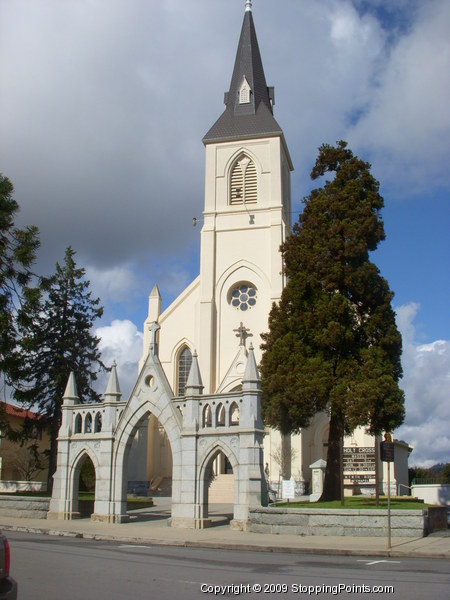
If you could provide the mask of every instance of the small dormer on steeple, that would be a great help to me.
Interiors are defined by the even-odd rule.
[[[244,75],[242,83],[238,93],[239,103],[240,104],[247,104],[251,102],[251,99],[252,91],[246,77]]]

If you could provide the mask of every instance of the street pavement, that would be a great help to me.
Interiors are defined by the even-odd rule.
[[[228,520],[232,515],[233,505],[212,504],[209,508],[209,515],[213,522],[213,526],[203,530],[177,529],[170,527],[170,498],[154,498],[155,506],[128,512],[131,518],[129,522],[120,524],[110,524],[94,522],[89,519],[80,519],[68,521],[48,519],[13,518],[0,514],[0,530],[23,531],[31,533],[43,533],[48,535],[82,537],[88,539],[119,541],[126,543],[167,546],[176,546],[271,552],[304,553],[336,555],[387,557],[445,558],[450,558],[450,530],[439,531],[423,538],[392,537],[390,550],[386,537],[321,536],[301,536],[281,534],[268,534],[234,531],[229,528]]]

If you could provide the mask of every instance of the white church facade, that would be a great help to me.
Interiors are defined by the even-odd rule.
[[[291,230],[291,174],[293,167],[283,132],[273,116],[274,89],[267,86],[252,14],[251,2],[247,1],[230,87],[225,96],[225,110],[203,139],[206,154],[205,195],[201,241],[199,276],[163,312],[157,284],[151,291],[137,384],[127,403],[121,400],[118,384],[113,377],[105,396],[101,431],[95,431],[95,416],[87,432],[85,422],[88,407],[77,404],[76,389],[69,387],[63,409],[64,418],[59,440],[58,465],[51,508],[52,513],[66,519],[77,513],[74,499],[77,471],[85,454],[90,457],[96,470],[96,517],[120,521],[125,514],[124,493],[135,485],[151,494],[161,489],[172,491],[173,523],[182,526],[204,526],[207,522],[207,507],[221,478],[224,483],[217,500],[234,502],[236,523],[245,521],[249,504],[265,502],[266,479],[273,490],[280,488],[282,441],[278,432],[263,427],[260,414],[257,366],[261,357],[261,334],[268,330],[268,317],[272,304],[279,302],[285,282],[280,247]],[[299,495],[312,489],[310,465],[326,458],[328,416],[320,413],[309,428],[283,442],[284,451],[288,447],[288,477],[295,479]],[[347,468],[346,479],[348,490],[358,487],[371,493],[385,479],[382,466],[375,452],[375,440],[360,429],[344,442]],[[403,460],[394,476],[400,483],[408,483]],[[399,454],[408,455],[408,449],[399,445]]]
[[[285,137],[273,114],[274,88],[267,86],[251,9],[251,2],[246,2],[246,9],[229,90],[225,94],[225,110],[203,139],[206,154],[205,171],[205,193],[200,255],[200,274],[162,314],[161,299],[156,285],[150,294],[148,317],[144,325],[144,351],[140,365],[144,362],[151,332],[151,324],[156,321],[160,327],[158,334],[160,360],[175,396],[182,396],[192,354],[196,350],[205,390],[209,393],[225,393],[239,388],[246,359],[246,347],[252,342],[258,364],[261,357],[261,336],[268,328],[268,317],[272,304],[279,302],[285,282],[280,246],[291,230],[291,187],[290,178],[293,167]],[[283,443],[278,432],[267,428],[264,440],[264,463],[271,487],[278,489],[281,476],[281,454],[288,455],[287,475],[296,479],[298,492],[311,491],[311,464],[326,459],[329,424],[326,413],[316,417],[311,427]],[[375,440],[361,429],[344,441],[345,447],[373,449],[364,453],[367,459],[364,469],[369,469],[373,476],[368,478],[366,470],[347,476],[348,487],[358,481],[369,491],[375,487],[375,459],[382,479],[382,465],[375,457]],[[136,479],[154,480],[170,473],[170,463],[165,452],[166,445],[157,443],[156,424],[150,425],[147,467],[159,461],[160,472],[147,468],[146,476],[136,473]],[[217,465],[216,479],[226,474],[223,466]],[[408,482],[404,466],[402,476],[398,466],[397,471],[403,484]]]

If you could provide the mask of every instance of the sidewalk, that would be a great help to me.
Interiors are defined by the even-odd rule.
[[[68,521],[14,518],[0,515],[0,529],[61,536],[70,536],[109,541],[119,541],[129,544],[194,547],[277,552],[385,557],[450,558],[450,530],[438,532],[423,538],[392,538],[392,548],[387,550],[387,537],[314,536],[276,535],[234,531],[230,530],[226,519],[233,507],[226,505],[210,505],[210,515],[215,523],[212,528],[200,530],[174,529],[168,526],[168,520],[170,516],[170,499],[155,498],[155,507],[132,511],[130,522],[121,524],[106,524],[83,519]]]

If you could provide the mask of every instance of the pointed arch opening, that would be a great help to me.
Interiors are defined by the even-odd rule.
[[[230,407],[230,426],[238,426],[239,424],[240,413],[238,404],[235,402],[233,402]]]
[[[179,479],[180,448],[178,430],[174,422],[178,422],[179,411],[170,404],[172,412],[147,400],[143,400],[135,411],[125,410],[118,432],[114,459],[114,521],[120,522],[132,519],[145,520],[169,518],[171,514],[172,478]],[[131,502],[127,507],[127,495],[152,498],[154,507],[161,503],[161,510],[156,518],[152,510],[135,513]]]
[[[88,412],[85,418],[84,429],[84,433],[92,433],[92,425],[93,423],[92,414]]]
[[[200,491],[199,496],[201,500],[201,513],[205,519],[211,518],[217,524],[224,521],[230,522],[234,515],[234,506],[238,497],[237,480],[238,482],[238,464],[235,456],[224,444],[218,443],[208,454],[201,467],[199,481]]]
[[[205,427],[212,427],[212,414],[211,407],[208,403],[203,409],[202,418],[202,426]]]
[[[74,433],[77,434],[82,433],[82,418],[80,413],[78,413],[75,418],[74,427]]]
[[[220,402],[216,409],[216,427],[224,427],[225,425],[225,408],[223,404],[221,403]]]
[[[170,497],[172,492],[172,465],[173,461],[171,447],[166,431],[154,414],[148,412],[136,425],[133,432],[128,441],[126,454],[126,475],[127,495],[135,496],[144,498],[149,497]]]
[[[72,485],[73,490],[72,495],[72,506],[70,511],[71,517],[90,518],[94,510],[96,491],[96,469],[93,460],[86,450],[80,454],[80,455],[73,468]]]
[[[94,426],[94,433],[98,433],[102,431],[102,414],[99,412],[98,412],[95,417]]]

